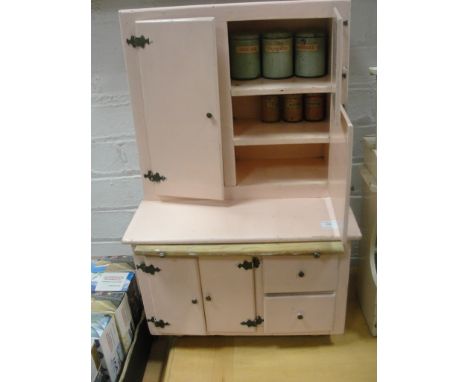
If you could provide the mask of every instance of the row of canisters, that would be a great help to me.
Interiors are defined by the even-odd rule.
[[[278,96],[280,95],[272,95],[262,96],[261,103],[261,117],[263,122],[277,122],[281,120],[288,122],[298,122],[304,119],[307,121],[319,121],[325,119],[325,108],[326,100],[324,94],[317,94],[293,94]]]
[[[326,33],[322,31],[310,30],[293,34],[289,32],[270,32],[262,34],[261,39],[259,33],[235,33],[230,36],[230,56],[231,78],[238,80],[254,79],[262,76],[271,79],[287,78],[295,75],[301,77],[318,77],[326,75],[326,62],[327,40]]]

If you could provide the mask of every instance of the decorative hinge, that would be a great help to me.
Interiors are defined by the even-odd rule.
[[[244,325],[248,327],[255,327],[263,323],[264,321],[262,317],[261,316],[257,316],[254,320],[249,320],[251,319],[241,322],[241,325]]]
[[[160,182],[165,181],[167,178],[164,176],[159,174],[158,172],[154,173],[150,170],[145,174],[144,173],[144,178],[148,178],[150,181],[159,183]]]
[[[134,48],[139,47],[144,48],[146,44],[150,44],[149,38],[146,38],[146,37],[142,35],[139,37],[134,36],[132,35],[130,39],[126,39],[127,44],[132,45]]]
[[[160,272],[161,269],[158,267],[154,267],[151,263],[148,267],[145,263],[139,263],[141,264],[137,265],[136,266],[137,269],[141,269],[143,272],[152,274],[153,276],[155,273],[156,272]]]
[[[161,319],[157,320],[155,317],[151,317],[151,319],[147,319],[147,322],[153,322],[156,328],[157,327],[164,328],[166,326],[170,326],[170,323],[166,322],[165,322]]]
[[[253,257],[251,261],[244,260],[244,262],[239,264],[238,263],[238,268],[243,268],[246,270],[250,269],[257,268],[259,267],[260,263],[259,259],[257,257]]]

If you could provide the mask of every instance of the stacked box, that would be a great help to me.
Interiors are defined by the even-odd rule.
[[[124,357],[122,346],[120,342],[114,317],[112,315],[99,313],[91,313],[91,339],[94,341],[95,349],[100,360],[100,370],[104,376],[107,376],[111,382],[117,381],[122,365]]]
[[[134,270],[133,272],[114,272],[92,273],[91,288],[92,293],[99,292],[124,292],[127,294],[128,302],[131,312],[133,321],[138,322],[141,316],[142,308],[141,296],[138,287]]]
[[[96,292],[92,294],[91,301],[91,312],[96,313],[111,314],[115,319],[116,324],[119,336],[125,356],[127,354],[133,339],[135,328],[134,321],[133,321],[126,293],[122,292]]]

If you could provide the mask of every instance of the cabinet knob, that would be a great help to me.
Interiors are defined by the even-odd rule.
[[[207,118],[212,118],[213,117],[212,113],[209,112],[206,114]]]
[[[298,274],[299,277],[302,278],[306,275],[305,274],[303,271],[300,271]]]
[[[302,313],[298,313],[297,315],[297,319],[302,320],[303,318],[303,314]]]
[[[312,255],[316,258],[320,258],[321,255],[320,252],[313,252]]]
[[[193,299],[191,300],[192,304],[197,304],[198,303],[197,299]]]
[[[207,295],[209,296],[206,296],[205,300],[206,298],[206,301],[211,301],[211,299],[212,301],[211,296]]]

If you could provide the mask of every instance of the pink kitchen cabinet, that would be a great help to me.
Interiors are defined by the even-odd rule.
[[[346,112],[349,53],[350,1],[302,1],[219,4],[125,10],[120,11],[121,34],[128,77],[144,192],[144,197],[124,235],[123,242],[132,245],[138,267],[137,276],[142,293],[149,326],[152,334],[201,335],[327,334],[343,332],[350,257],[350,241],[361,237],[349,206],[350,175],[353,127]],[[263,32],[278,29],[293,32],[318,28],[328,34],[328,74],[318,78],[231,80],[229,62],[229,35],[243,31]],[[261,95],[324,93],[327,101],[326,118],[321,122],[263,123],[260,117]]]

